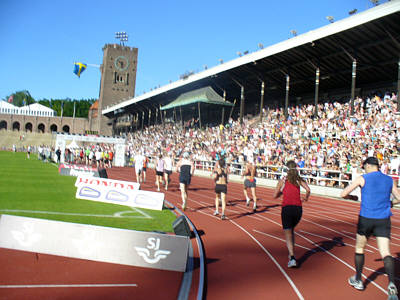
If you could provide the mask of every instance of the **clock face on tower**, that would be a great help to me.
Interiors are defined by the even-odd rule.
[[[114,62],[115,68],[119,71],[123,71],[127,70],[127,69],[129,65],[129,60],[124,56],[118,56],[115,60],[115,64]]]

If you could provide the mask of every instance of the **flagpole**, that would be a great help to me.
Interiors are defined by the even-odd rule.
[[[75,108],[76,103],[74,100],[74,108],[73,113],[73,117],[75,120],[75,116],[76,106]]]

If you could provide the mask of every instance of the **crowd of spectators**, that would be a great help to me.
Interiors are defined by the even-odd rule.
[[[99,144],[92,144],[84,146],[79,147],[67,148],[65,150],[65,156],[64,160],[66,163],[79,164],[101,168],[111,168],[114,157],[114,146],[111,144],[106,144],[103,143]]]
[[[380,161],[381,171],[397,179],[400,169],[400,115],[397,111],[397,98],[394,94],[381,97],[376,96],[354,99],[354,113],[351,114],[350,102],[326,102],[318,105],[318,117],[314,115],[315,106],[310,104],[289,107],[286,118],[283,108],[265,109],[261,123],[258,117],[244,120],[242,124],[230,118],[226,125],[203,128],[199,128],[197,120],[193,119],[183,124],[171,123],[154,125],[128,134],[126,142],[126,165],[133,165],[135,155],[140,153],[150,158],[165,154],[177,161],[184,152],[190,153],[197,166],[210,170],[218,159],[223,155],[233,174],[241,174],[244,163],[250,159],[257,165],[258,177],[278,179],[284,170],[283,166],[289,160],[295,160],[303,177],[311,184],[342,187],[356,174],[361,173],[361,161],[370,156],[376,156]],[[64,160],[68,163],[74,163],[100,167],[111,167],[114,155],[113,144],[87,144],[72,148],[66,148]],[[44,146],[32,147],[32,152],[37,152],[41,159],[59,161],[56,149]]]
[[[251,159],[257,164],[260,176],[274,179],[278,178],[282,166],[289,160],[295,160],[301,170],[301,174],[311,183],[330,186],[339,186],[344,184],[338,180],[340,173],[344,180],[351,180],[352,173],[359,171],[361,162],[368,156],[375,156],[380,160],[382,172],[394,175],[399,174],[400,158],[400,117],[397,113],[397,96],[388,94],[383,97],[374,96],[354,99],[354,113],[351,114],[350,103],[330,102],[318,104],[318,117],[314,116],[314,105],[306,105],[289,107],[287,119],[282,108],[264,110],[262,122],[258,122],[259,118],[251,120],[245,119],[243,123],[230,119],[226,126],[222,125],[200,129],[194,126],[182,126],[172,123],[152,126],[127,134],[127,156],[132,157],[139,152],[149,157],[154,157],[161,153],[167,153],[177,159],[183,152],[189,152],[194,160],[208,162],[218,160],[219,156],[224,156],[228,164],[232,166],[233,172],[238,172],[245,161]]]
[[[66,147],[64,153],[64,162],[70,164],[77,164],[100,168],[111,168],[114,157],[114,148],[113,144],[107,144],[102,143],[98,144],[89,144],[82,146]],[[18,149],[13,144],[12,152],[18,152],[37,153],[38,159],[44,162],[51,162],[60,163],[62,154],[61,149],[45,145],[23,147]]]

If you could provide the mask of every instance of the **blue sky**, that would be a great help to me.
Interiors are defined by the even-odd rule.
[[[205,65],[209,67],[217,65],[220,58],[226,61],[236,58],[238,51],[256,51],[259,43],[268,46],[287,39],[291,36],[290,31],[295,30],[300,34],[327,24],[326,16],[331,15],[337,20],[347,17],[350,10],[357,9],[359,13],[373,6],[369,0],[317,0],[293,1],[249,0],[245,1],[227,0],[204,0],[200,1],[180,0],[116,0],[112,1],[96,0],[67,1],[29,0],[0,0],[0,56],[2,64],[0,71],[0,99],[4,99],[9,95],[20,90],[28,90],[35,99],[66,98],[76,99],[99,98],[100,72],[96,67],[89,67],[79,78],[72,72],[74,61],[101,65],[103,56],[102,48],[105,44],[118,42],[114,37],[116,31],[126,31],[129,36],[128,46],[139,48],[136,88],[136,96],[159,85],[168,84],[169,80],[178,80],[180,75],[188,71],[201,71]]]

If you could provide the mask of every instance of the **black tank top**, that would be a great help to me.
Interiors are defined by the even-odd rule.
[[[182,165],[180,168],[180,177],[183,178],[190,178],[191,174],[191,165]]]
[[[216,182],[220,179],[218,178],[225,177],[225,181],[227,178],[227,174],[226,176],[225,170],[221,170],[223,171],[219,174],[217,171],[214,172],[218,175],[217,176],[215,180]]]

